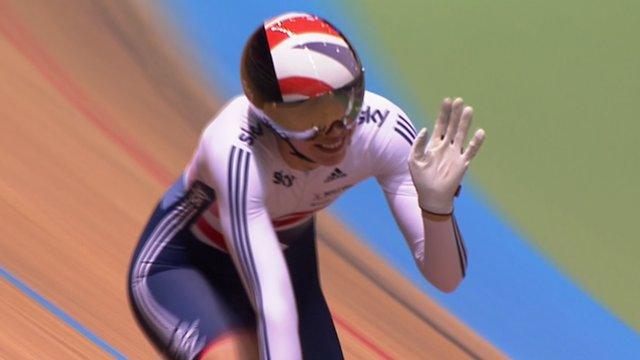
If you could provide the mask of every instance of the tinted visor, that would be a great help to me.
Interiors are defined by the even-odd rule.
[[[330,129],[336,122],[348,130],[354,126],[363,104],[364,94],[364,74],[361,70],[359,75],[351,82],[342,87],[309,99],[289,102],[266,102],[260,110],[267,118],[268,124],[283,137],[304,140],[310,139]]]

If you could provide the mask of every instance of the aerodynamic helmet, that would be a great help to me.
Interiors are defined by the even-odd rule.
[[[244,48],[241,63],[241,76],[244,93],[251,103],[253,111],[284,138],[307,139],[329,129],[336,123],[348,128],[353,127],[362,106],[364,94],[364,71],[357,53],[343,34],[327,21],[317,16],[304,13],[287,13],[266,21],[252,34]],[[325,106],[339,107],[340,118],[329,117],[316,110]]]

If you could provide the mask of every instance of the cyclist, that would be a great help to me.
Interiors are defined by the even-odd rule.
[[[309,14],[287,13],[265,22],[250,37],[242,53],[241,72],[244,95],[232,99],[205,128],[193,156],[179,180],[163,196],[144,231],[131,261],[129,290],[132,307],[139,322],[152,341],[167,357],[183,359],[201,358],[338,359],[343,357],[332,319],[319,285],[313,214],[331,204],[344,190],[373,175],[381,186],[420,271],[433,285],[445,292],[453,291],[464,277],[467,264],[466,250],[453,213],[453,201],[466,169],[484,141],[484,130],[478,130],[466,148],[464,144],[474,111],[459,99],[444,99],[431,137],[424,128],[417,134],[407,114],[383,97],[364,90],[364,71],[357,54],[345,36],[326,20]]]

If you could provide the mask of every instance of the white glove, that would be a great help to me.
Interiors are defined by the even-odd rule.
[[[447,98],[443,102],[433,133],[427,145],[428,130],[424,128],[420,131],[413,145],[408,159],[410,171],[414,185],[417,191],[420,207],[425,211],[437,214],[451,214],[453,210],[453,198],[471,161],[477,153],[485,137],[485,132],[481,129],[477,130],[465,151],[463,147],[473,115],[473,109],[469,107],[463,107],[463,99],[457,98],[453,103]]]

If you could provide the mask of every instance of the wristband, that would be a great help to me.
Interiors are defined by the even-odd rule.
[[[451,212],[445,214],[435,213],[425,209],[421,206],[419,205],[420,208],[423,214],[430,216],[444,217],[448,217],[452,215],[453,213],[453,208]]]

